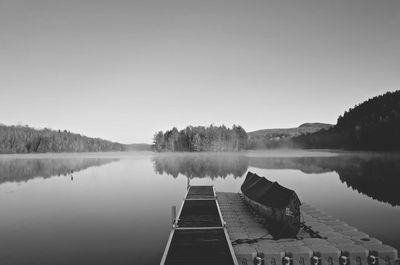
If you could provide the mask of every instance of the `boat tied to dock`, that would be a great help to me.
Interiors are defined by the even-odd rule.
[[[286,238],[295,238],[300,230],[300,207],[301,203],[295,191],[294,191],[282,186],[277,182],[272,182],[249,171],[241,187],[243,197],[247,204],[265,218],[268,225],[268,231],[275,239]]]

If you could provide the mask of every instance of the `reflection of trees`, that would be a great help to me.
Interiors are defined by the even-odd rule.
[[[165,173],[171,175],[175,178],[180,174],[190,178],[200,178],[209,177],[212,179],[219,177],[225,178],[229,175],[233,175],[235,178],[240,177],[246,173],[249,163],[249,158],[241,155],[229,154],[201,153],[203,154],[180,154],[160,155],[153,157],[153,164],[155,172],[161,174]]]
[[[400,182],[400,157],[396,156],[384,156],[374,155],[370,156],[364,155],[342,155],[333,157],[298,157],[276,158],[261,158],[259,157],[250,159],[250,166],[255,167],[269,169],[297,169],[307,173],[321,173],[334,171],[338,173],[341,181],[351,188],[376,200],[389,203],[392,205],[400,205],[400,193],[398,189]]]
[[[0,159],[0,183],[9,182],[23,182],[37,177],[48,178],[54,176],[66,175],[71,173],[76,172],[95,166],[100,166],[120,159],[100,158],[56,158],[54,159]]]
[[[314,173],[337,172],[341,181],[351,188],[376,200],[389,203],[392,205],[400,205],[400,193],[398,189],[400,182],[400,156],[392,155],[382,156],[376,155],[342,155],[330,157],[248,157],[237,154],[184,154],[173,154],[169,155],[163,154],[153,157],[153,162],[154,170],[161,175],[165,173],[177,177],[179,173],[190,178],[200,178],[209,177],[213,179],[219,177],[225,178],[231,173],[235,178],[243,176],[246,172],[249,166],[264,169],[296,169],[308,174]]]
[[[296,169],[308,174],[315,173],[322,173],[329,172],[333,171],[330,159],[334,159],[337,157],[250,157],[250,166],[253,167],[265,169]]]
[[[400,194],[399,190],[400,184],[400,160],[390,160],[378,158],[377,159],[373,159],[349,162],[346,167],[336,169],[340,177],[340,180],[356,190],[376,200],[389,203],[393,206],[400,205]]]

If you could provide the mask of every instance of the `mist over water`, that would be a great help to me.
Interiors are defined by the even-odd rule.
[[[287,151],[273,153],[276,157],[267,156],[267,157],[230,153],[209,153],[193,154],[189,153],[179,154],[156,155],[152,159],[155,172],[159,174],[167,174],[177,178],[179,174],[183,175],[191,179],[196,178],[208,178],[213,179],[220,178],[224,179],[231,174],[235,179],[244,176],[250,166],[260,169],[277,170],[298,170],[306,174],[318,174],[334,172],[338,174],[340,181],[355,190],[376,200],[388,203],[394,206],[400,205],[400,198],[397,187],[400,183],[400,156],[393,154],[382,154],[354,153],[325,155],[310,156],[304,152],[307,155],[299,157],[287,154]]]
[[[25,158],[23,157],[18,159],[12,158],[0,159],[0,184],[6,182],[24,182],[38,177],[41,178],[49,178],[57,176],[73,176],[73,173],[87,169],[87,168],[104,165],[119,160],[118,158],[87,158],[83,157],[67,158]]]
[[[212,179],[221,178],[225,178],[231,174],[234,178],[242,177],[246,172],[249,166],[249,158],[243,155],[222,153],[184,153],[182,154],[173,154],[157,155],[152,158],[155,172],[159,174],[165,174],[172,175],[175,179],[181,174],[191,179],[196,178],[208,178]]]
[[[0,260],[0,264],[152,264],[159,263],[171,228],[170,206],[180,206],[188,184],[214,184],[217,191],[239,192],[247,171],[251,171],[296,191],[301,201],[308,203],[376,238],[399,249],[400,197],[398,192],[400,169],[400,156],[396,154],[315,152],[278,150],[265,152],[215,153],[136,153],[72,154],[62,157],[48,155],[0,156]]]

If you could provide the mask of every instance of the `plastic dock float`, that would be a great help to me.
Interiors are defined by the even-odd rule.
[[[400,265],[398,257],[398,251],[394,248],[384,244],[379,240],[359,231],[355,228],[306,204],[301,204],[301,212],[305,226],[301,229],[296,238],[275,240],[268,232],[264,223],[252,210],[239,193],[217,193],[218,201],[236,257],[239,264],[244,265],[256,264],[261,265]]]
[[[160,265],[198,265],[202,264],[219,265],[238,265],[237,261],[222,215],[213,186],[190,186],[178,214],[178,217],[173,220],[173,226]]]

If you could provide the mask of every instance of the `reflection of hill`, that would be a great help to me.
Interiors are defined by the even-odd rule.
[[[219,177],[225,178],[230,174],[235,177],[240,177],[246,173],[249,163],[249,158],[244,156],[231,154],[205,154],[180,154],[162,155],[153,157],[153,163],[155,172],[163,175],[165,173],[171,175],[176,178],[180,174],[184,175],[190,178],[200,178],[209,177],[213,179]]]
[[[37,177],[48,178],[54,176],[66,175],[70,173],[80,171],[95,166],[99,166],[119,160],[118,159],[102,158],[59,158],[55,159],[0,159],[0,184],[6,182],[23,182]]]
[[[392,205],[400,205],[400,194],[397,189],[400,183],[400,158],[393,156],[357,156],[343,155],[332,157],[304,157],[272,158],[261,158],[259,157],[250,159],[250,166],[259,168],[270,169],[297,169],[307,173],[321,173],[334,171],[338,173],[341,181],[359,192],[379,201],[390,203]]]

